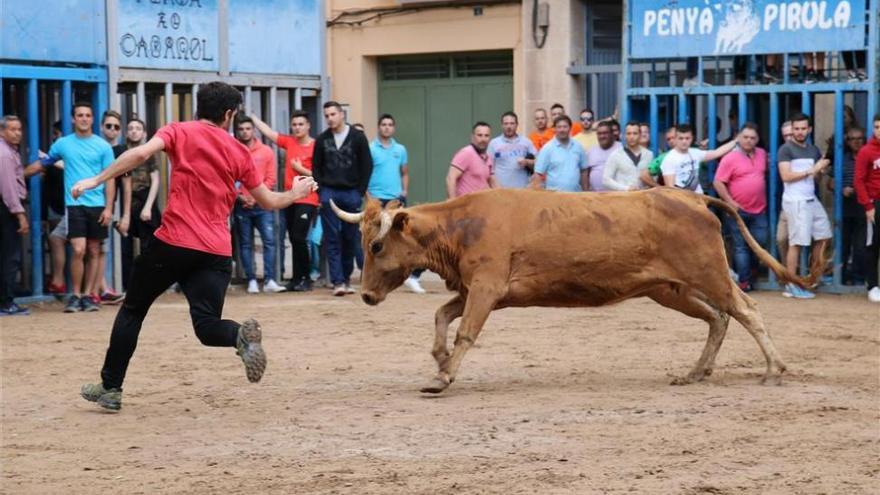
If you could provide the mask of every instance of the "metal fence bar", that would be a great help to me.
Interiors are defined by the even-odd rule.
[[[780,123],[779,108],[779,97],[777,93],[771,93],[769,96],[770,112],[769,123],[769,148],[768,152],[769,160],[769,172],[768,176],[769,188],[768,210],[769,216],[769,239],[766,240],[769,244],[771,254],[778,258],[777,245],[775,241],[776,237],[778,217],[777,200],[779,194],[778,187],[778,169],[776,157],[779,144],[779,127]],[[778,286],[775,274],[772,270],[769,270],[769,284],[772,286]]]
[[[43,294],[43,255],[41,217],[41,178],[38,174],[30,178],[30,190],[29,194],[30,204],[30,237],[32,253],[31,282],[32,296],[38,296]],[[29,162],[37,160],[40,146],[39,128],[39,110],[38,83],[37,79],[29,79],[27,85],[27,110]]]
[[[833,178],[834,182],[833,199],[834,234],[833,241],[834,250],[833,261],[833,285],[842,285],[842,271],[845,260],[843,250],[842,238],[843,228],[843,169],[845,136],[844,123],[844,95],[842,91],[835,91],[834,98],[835,117],[834,122],[834,149]]]

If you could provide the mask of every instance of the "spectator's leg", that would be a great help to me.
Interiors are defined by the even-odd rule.
[[[86,241],[85,237],[70,238],[72,257],[70,265],[71,276],[73,287],[69,289],[73,295],[80,296],[82,292],[84,275],[86,270],[85,263],[86,245]]]
[[[65,282],[64,272],[65,264],[66,239],[62,236],[55,236],[54,231],[48,237],[50,251],[52,271],[51,276],[51,284],[56,287],[63,287]],[[67,221],[64,218],[60,221]]]
[[[744,238],[735,221],[726,215],[725,222],[728,226],[728,230],[733,242],[733,256],[735,269],[737,273],[739,283],[742,284],[750,282],[750,252]],[[749,217],[745,212],[739,212],[744,221]]]
[[[291,206],[292,211],[288,210],[289,231],[293,255],[293,283],[295,284],[305,280],[309,282],[310,262],[310,258],[309,247],[307,242],[308,234],[314,218],[316,209],[313,205],[301,204]]]
[[[100,289],[99,285],[101,280],[103,280],[103,271],[106,259],[102,250],[103,240],[93,239],[87,239],[87,249],[88,259],[86,265],[87,278],[85,282],[87,288],[84,292],[86,295],[93,294],[100,298]]]
[[[237,205],[235,209],[236,231],[240,248],[240,255],[247,281],[256,280],[254,261],[253,219],[251,213]]]
[[[323,188],[321,195],[321,218],[323,230],[323,243],[328,264],[330,281],[334,286],[345,284],[345,277],[343,273],[342,260],[342,230],[344,223],[341,219],[339,219],[329,206],[329,200],[332,198],[339,208],[344,208],[338,201],[341,196],[335,191],[328,188]]]
[[[21,247],[18,231],[19,225],[18,220],[0,200],[0,307],[5,308],[13,304],[16,273],[20,265]]]
[[[863,215],[853,219],[854,226],[852,240],[852,261],[850,267],[850,271],[852,278],[853,284],[860,284],[864,283],[865,277],[864,269],[866,256],[866,217]]]
[[[272,212],[260,209],[253,213],[261,238],[263,249],[264,283],[270,280],[277,281],[275,261],[276,239],[274,228],[274,220]]]
[[[759,244],[762,247],[766,249],[768,245],[769,231],[769,222],[767,212],[755,215],[750,215],[750,220],[747,225],[751,234]],[[750,258],[750,271],[756,270],[761,266],[755,253],[749,250]]]
[[[866,264],[864,271],[865,275],[867,288],[869,289],[880,286],[880,281],[878,281],[878,258],[880,258],[880,201],[874,201],[875,220],[873,226],[873,234],[872,245],[867,247],[865,256]]]

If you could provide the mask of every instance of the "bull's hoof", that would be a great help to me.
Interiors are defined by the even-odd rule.
[[[699,371],[694,371],[690,372],[687,376],[681,377],[674,377],[670,384],[676,386],[687,385],[698,382],[702,381],[713,372],[710,369]]]
[[[680,386],[692,384],[694,380],[690,378],[690,375],[682,377],[675,377],[671,380],[670,385],[676,386]]]
[[[424,393],[437,394],[441,393],[449,386],[449,382],[438,377],[430,381],[429,384],[421,388],[420,392]]]
[[[782,386],[782,377],[781,373],[777,374],[768,374],[763,377],[760,381],[761,385],[774,386]]]

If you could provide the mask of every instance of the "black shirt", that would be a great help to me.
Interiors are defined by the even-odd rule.
[[[347,135],[340,148],[337,148],[332,130],[327,129],[317,137],[314,150],[313,161],[313,177],[319,185],[342,189],[357,189],[362,196],[366,192],[372,171],[373,165],[369,144],[364,133],[351,126]]]

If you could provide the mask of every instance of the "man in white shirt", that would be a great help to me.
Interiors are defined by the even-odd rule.
[[[628,122],[624,129],[625,145],[612,153],[605,164],[603,172],[603,186],[606,190],[615,191],[631,191],[640,189],[641,182],[638,177],[641,170],[646,170],[653,159],[653,153],[648,149],[642,146],[642,137],[639,122]]]
[[[699,193],[703,192],[699,180],[699,171],[701,163],[718,159],[736,147],[736,140],[731,141],[713,150],[701,150],[697,148],[691,147],[694,139],[694,129],[688,124],[679,124],[676,129],[675,147],[668,152],[661,165],[661,170],[665,185],[686,189]]]
[[[777,156],[779,172],[784,185],[782,200],[782,209],[788,223],[788,250],[786,254],[786,266],[793,273],[797,272],[801,246],[809,247],[813,243],[813,259],[818,260],[827,242],[832,236],[829,219],[821,203],[817,198],[815,192],[815,177],[823,172],[831,161],[824,159],[816,146],[806,142],[812,130],[809,116],[798,114],[791,118],[792,139],[780,148]],[[813,299],[816,294],[791,284],[787,284],[783,295],[800,299]]]

